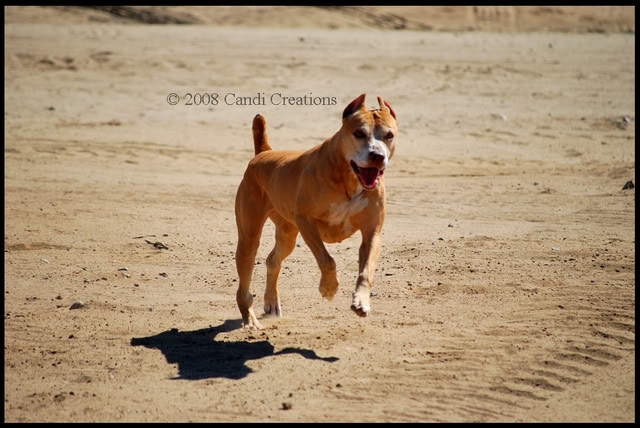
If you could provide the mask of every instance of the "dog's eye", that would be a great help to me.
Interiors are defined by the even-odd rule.
[[[394,136],[393,132],[389,131],[384,137],[385,140],[392,139]]]
[[[353,135],[357,138],[365,138],[366,136],[366,135],[363,131],[359,130],[356,130]]]

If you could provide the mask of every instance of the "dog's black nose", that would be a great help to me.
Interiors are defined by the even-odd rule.
[[[383,153],[372,151],[369,153],[369,157],[370,161],[378,163],[383,161],[385,157]]]

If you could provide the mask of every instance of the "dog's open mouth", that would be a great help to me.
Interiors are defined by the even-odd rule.
[[[354,161],[350,161],[350,164],[354,172],[358,178],[363,187],[368,190],[374,189],[378,184],[378,178],[384,174],[384,170],[380,170],[375,167],[359,167]]]

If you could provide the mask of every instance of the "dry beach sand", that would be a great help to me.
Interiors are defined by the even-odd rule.
[[[635,10],[627,7],[274,8],[194,8],[172,7],[105,10],[79,8],[5,7],[4,282],[4,421],[635,421],[635,189],[621,189],[635,177]],[[253,153],[250,124],[255,113],[263,113],[273,148],[306,150],[336,132],[345,105],[364,91],[371,107],[379,94],[393,106],[399,121],[398,147],[386,173],[387,212],[369,319],[360,319],[348,309],[357,273],[358,235],[328,248],[338,264],[340,291],[330,303],[318,294],[319,270],[303,239],[283,265],[280,282],[284,318],[260,320],[266,328],[259,332],[241,329],[236,301],[234,192]],[[272,223],[266,223],[252,283],[257,315],[262,313],[266,258],[274,243]],[[335,97],[323,105],[283,105],[277,97]],[[227,95],[264,98],[264,105],[243,105]],[[181,98],[176,106],[167,102],[172,92]],[[188,106],[188,93],[201,95]]]

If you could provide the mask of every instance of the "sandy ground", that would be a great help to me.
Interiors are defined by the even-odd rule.
[[[553,18],[565,26],[562,32],[531,31],[517,23],[524,11],[512,8],[488,16],[510,16],[514,31],[422,31],[452,29],[486,30],[477,9],[453,10],[465,19],[433,21],[443,10],[411,11],[413,29],[394,31],[377,28],[371,14],[398,13],[391,10],[286,9],[283,13],[297,24],[274,28],[272,7],[227,13],[224,25],[207,25],[211,9],[200,14],[205,25],[145,25],[97,11],[48,8],[5,8],[4,421],[635,421],[635,189],[621,190],[626,181],[635,179],[635,23],[627,10],[605,8],[561,13],[537,9],[541,31]],[[253,153],[250,122],[258,111],[266,117],[272,147],[305,150],[337,131],[344,106],[362,92],[385,97],[397,113],[400,127],[396,153],[385,175],[388,201],[370,318],[360,319],[348,309],[357,273],[358,235],[328,248],[337,261],[341,288],[331,303],[318,294],[319,269],[304,241],[284,263],[280,279],[284,318],[260,320],[267,328],[257,333],[241,329],[236,302],[234,196],[245,167]],[[261,315],[266,257],[273,244],[273,224],[266,224],[251,288]],[[335,105],[273,105],[271,95],[303,96],[336,98]],[[265,105],[228,105],[223,101],[228,93],[251,98],[263,93]],[[218,105],[187,105],[188,94],[217,94]],[[163,242],[169,249],[157,249],[144,240]],[[176,106],[166,102],[172,92],[181,98]]]

